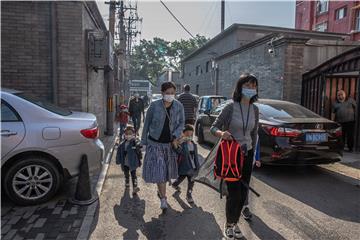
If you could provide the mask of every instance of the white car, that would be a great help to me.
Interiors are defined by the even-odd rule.
[[[9,198],[14,202],[21,205],[37,204],[49,200],[58,190],[64,179],[78,175],[80,162],[83,155],[87,155],[90,172],[100,168],[104,155],[104,145],[98,137],[99,130],[95,116],[89,113],[79,112],[73,112],[42,101],[26,97],[22,92],[1,89],[1,164],[2,186]]]

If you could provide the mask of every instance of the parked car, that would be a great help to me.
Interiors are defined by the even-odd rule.
[[[198,106],[196,115],[197,117],[201,115],[199,114],[206,113],[204,112],[210,113],[210,111],[214,109],[218,106],[225,102],[227,98],[223,96],[214,95],[211,95],[207,96],[201,96],[198,101]]]
[[[162,98],[162,94],[152,94],[151,102],[153,102],[157,100]]]
[[[342,157],[342,133],[340,125],[332,121],[322,117],[311,111],[297,104],[285,101],[262,99],[255,103],[258,106],[260,114],[259,133],[261,160],[264,164],[283,165],[307,165],[329,163],[340,161]],[[200,143],[205,141],[214,144],[219,140],[210,133],[210,127],[226,104],[226,102],[209,112],[201,113],[196,122],[196,134]]]
[[[64,179],[78,175],[80,162],[82,155],[87,154],[89,171],[94,171],[100,167],[104,156],[104,145],[98,137],[99,130],[95,115],[88,113],[70,111],[48,103],[28,97],[21,92],[13,90],[1,89],[1,166],[2,186],[9,198],[14,202],[21,205],[28,205],[41,203],[50,199],[58,190]]]

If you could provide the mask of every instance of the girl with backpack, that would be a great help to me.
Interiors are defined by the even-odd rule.
[[[253,103],[258,99],[258,80],[253,74],[242,74],[236,84],[236,87],[233,93],[233,102],[228,103],[224,108],[213,124],[210,130],[212,134],[225,140],[234,140],[240,145],[243,152],[244,159],[241,174],[241,181],[225,181],[228,193],[226,200],[226,222],[224,226],[224,237],[228,239],[239,239],[243,237],[240,229],[238,223],[247,195],[247,186],[244,184],[249,184],[251,176],[253,164],[254,152],[256,148],[256,143],[258,131],[259,111],[257,107]]]

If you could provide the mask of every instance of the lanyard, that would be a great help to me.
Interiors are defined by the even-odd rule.
[[[243,134],[245,137],[245,133],[248,127],[249,117],[250,105],[250,103],[248,107],[247,116],[246,124],[245,126],[244,120],[242,108],[240,101],[239,104],[241,112],[242,121],[243,129]]]

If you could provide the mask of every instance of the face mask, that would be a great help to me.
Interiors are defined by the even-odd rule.
[[[242,88],[242,95],[246,98],[250,99],[256,95],[257,93],[256,89]]]
[[[175,95],[164,95],[163,98],[163,100],[167,102],[171,102],[175,99]]]
[[[185,141],[189,141],[188,142],[192,141],[193,138],[191,136],[189,137],[185,137]]]
[[[134,135],[125,135],[125,139],[128,140],[128,141],[133,139],[134,137]]]

